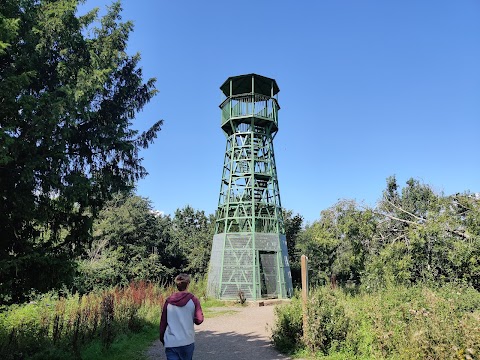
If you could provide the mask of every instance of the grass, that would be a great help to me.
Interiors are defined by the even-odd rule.
[[[104,350],[100,341],[95,341],[83,350],[81,354],[82,359],[97,360],[147,360],[146,353],[149,347],[158,339],[159,333],[159,319],[155,323],[145,326],[140,333],[129,335],[124,335],[117,338],[108,350]],[[209,318],[235,312],[234,310],[221,310],[215,309],[224,307],[229,304],[223,301],[213,299],[209,299],[201,302],[205,317]]]
[[[158,339],[159,333],[159,318],[158,320],[143,327],[140,333],[132,334],[127,336],[125,335],[117,337],[111,346],[108,350],[103,349],[102,343],[98,340],[93,342],[81,352],[82,359],[97,360],[147,360],[146,353],[149,347]],[[231,304],[215,299],[209,299],[201,302],[205,317],[208,318],[236,312],[234,310],[223,310],[217,309]]]
[[[421,286],[408,288],[402,287],[394,287],[373,293],[363,292],[354,295],[326,288],[314,289],[309,300],[307,335],[302,337],[302,315],[299,299],[293,299],[292,303],[281,307],[276,312],[276,321],[273,337],[275,345],[281,350],[291,354],[294,358],[331,360],[350,359],[364,360],[375,359],[410,360],[419,359],[461,359],[466,360],[479,359],[480,351],[480,291],[460,285],[450,284],[445,286],[432,288]]]
[[[158,324],[150,324],[152,325],[145,326],[140,333],[119,336],[112,344],[108,350],[104,350],[102,345],[99,340],[94,341],[81,352],[82,359],[97,360],[143,360],[147,359],[146,352],[148,348],[159,336]]]
[[[3,309],[0,313],[0,353],[7,355],[1,360],[29,359],[33,360],[96,359],[146,359],[146,350],[157,339],[161,310],[165,299],[174,291],[172,287],[160,287],[154,284],[139,282],[123,288],[114,288],[84,295],[73,294],[62,297],[46,294],[27,304],[17,304]],[[210,299],[202,302],[205,316],[212,317],[231,312],[231,310],[222,311],[218,309],[227,305],[221,301]],[[192,285],[192,291],[202,300],[202,283]]]
[[[237,307],[239,306],[237,303],[233,302],[224,301],[216,299],[209,299],[206,301],[201,302],[203,311],[205,318],[209,318],[216,317],[229,314],[233,314],[238,311],[230,308],[235,306]],[[230,307],[228,308],[222,309],[226,307]]]

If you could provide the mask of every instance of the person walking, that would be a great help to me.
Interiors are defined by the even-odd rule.
[[[194,349],[195,335],[194,324],[199,325],[203,322],[204,318],[202,309],[198,298],[191,293],[187,291],[190,281],[189,275],[181,273],[175,279],[175,284],[178,291],[167,298],[164,304],[162,311],[160,325],[160,340],[164,346],[167,360],[192,360]]]

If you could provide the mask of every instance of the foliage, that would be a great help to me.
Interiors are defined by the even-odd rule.
[[[158,324],[150,323],[146,323],[141,332],[117,336],[111,346],[107,349],[105,349],[99,340],[94,340],[83,348],[81,352],[81,358],[91,360],[143,360],[146,358],[145,351],[158,337]]]
[[[166,282],[171,278],[174,271],[171,267],[170,255],[167,250],[171,247],[169,233],[170,219],[155,215],[148,200],[134,195],[117,193],[99,214],[93,225],[93,241],[79,262],[78,275],[76,279],[76,288],[83,292],[87,292],[97,288],[111,287],[117,285],[126,285],[132,281],[144,280],[159,283]]]
[[[290,268],[292,276],[292,281],[294,286],[300,286],[301,282],[301,266],[300,262],[301,254],[296,246],[298,238],[302,231],[303,217],[299,214],[293,215],[293,211],[289,210],[283,209],[283,214],[288,253],[289,259]]]
[[[127,193],[118,193],[106,205],[93,224],[93,243],[78,261],[78,269],[75,281],[76,289],[84,293],[96,289],[108,288],[117,285],[126,285],[132,281],[149,281],[157,283],[168,283],[180,272],[188,272],[198,281],[207,273],[213,234],[213,216],[207,217],[203,211],[197,211],[188,206],[177,210],[173,219],[168,216],[159,215],[154,212],[150,203],[147,199]]]
[[[155,94],[154,79],[143,82],[139,55],[129,56],[126,52],[128,38],[133,28],[132,22],[121,22],[121,6],[115,2],[103,18],[98,18],[96,9],[82,16],[76,16],[78,0],[25,0],[19,1],[5,0],[0,9],[0,172],[0,232],[2,236],[0,247],[0,303],[20,300],[32,288],[44,291],[67,282],[73,271],[72,261],[90,240],[90,231],[93,218],[113,193],[132,188],[135,181],[147,175],[139,156],[139,150],[146,147],[155,137],[163,122],[159,121],[141,135],[131,128],[133,118]]]
[[[286,353],[290,353],[295,351],[302,347],[303,327],[301,298],[300,300],[297,293],[289,303],[276,306],[274,310],[275,316],[275,321],[272,330],[272,340],[275,347],[281,351]]]
[[[304,335],[304,341],[309,350],[315,353],[320,353],[327,354],[331,351],[335,351],[341,348],[346,339],[348,329],[350,320],[345,313],[345,305],[340,291],[331,291],[330,289],[321,287],[316,289],[310,294],[307,306],[307,324]]]
[[[389,177],[382,198],[374,209],[362,206],[353,201],[344,200],[321,212],[321,218],[308,227],[298,236],[297,249],[309,257],[310,269],[309,275],[312,284],[331,284],[362,286],[371,290],[383,288],[394,285],[406,285],[420,283],[442,283],[462,281],[480,290],[480,198],[469,193],[446,196],[434,192],[429,186],[412,179],[408,180],[404,188],[400,189],[394,177]]]
[[[480,202],[478,198],[469,193],[446,196],[435,194],[430,187],[413,179],[407,180],[407,186],[399,193],[395,178],[391,177],[387,181],[387,187],[377,209],[374,210],[378,218],[377,231],[372,239],[366,264],[365,285],[372,287],[381,287],[393,283],[404,284],[424,282],[429,283],[463,281],[480,290],[480,238],[476,221],[480,216]]]
[[[308,303],[308,325],[305,337],[295,337],[295,331],[301,332],[302,314],[298,300],[276,311],[276,326],[273,333],[274,344],[284,350],[295,351],[302,347],[309,350],[311,354],[321,354],[331,359],[345,358],[358,359],[475,359],[480,351],[480,293],[471,287],[450,284],[437,288],[430,288],[422,286],[408,287],[397,286],[375,292],[361,292],[352,297],[339,289],[322,288],[313,290]]]
[[[298,246],[301,251],[309,257],[310,279],[313,284],[326,284],[332,281],[342,284],[359,281],[364,269],[364,263],[369,239],[373,236],[376,226],[372,212],[358,209],[355,202],[345,200],[321,212],[321,218],[310,226],[301,234]]]
[[[0,315],[0,352],[5,360],[21,358],[34,359],[70,359],[74,358],[95,359],[130,359],[140,350],[144,350],[154,339],[158,338],[158,329],[161,309],[166,298],[175,291],[173,285],[163,286],[145,282],[136,282],[124,287],[116,287],[83,295],[76,293],[60,297],[52,293],[42,295],[34,301],[21,305],[12,305],[3,309]],[[203,279],[191,283],[189,290],[201,300],[206,316],[210,314],[209,308],[224,306],[224,303],[217,300],[206,300],[201,296],[207,282]]]
[[[7,49],[11,46],[11,42],[14,40],[18,33],[19,25],[19,18],[9,17],[13,15],[10,11],[4,11],[6,13],[0,12],[0,56],[5,54]],[[6,0],[4,5],[6,10],[12,6],[12,1],[8,1]]]
[[[184,208],[176,210],[172,222],[170,234],[172,241],[172,245],[169,249],[174,256],[174,267],[179,271],[191,273],[197,278],[203,277],[208,272],[208,268],[214,231],[215,219],[213,215],[206,216],[204,211],[195,210],[189,206],[185,206]]]
[[[51,295],[46,295],[34,302],[21,306],[12,306],[2,313],[0,317],[0,349],[2,354],[9,354],[6,359],[14,359],[21,354],[28,356],[35,354],[39,358],[51,356],[56,353],[65,353],[61,358],[77,357],[83,347],[98,337],[107,349],[119,335],[140,332],[145,324],[159,319],[161,307],[165,297],[165,291],[149,283],[132,283],[126,288],[114,288],[110,290],[82,295],[77,294],[66,297],[57,298]]]

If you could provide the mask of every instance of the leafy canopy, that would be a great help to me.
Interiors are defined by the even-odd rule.
[[[129,56],[126,51],[128,38],[133,28],[132,22],[121,22],[121,5],[115,2],[104,17],[99,18],[95,9],[82,16],[77,15],[78,0],[4,0],[0,9],[0,232],[2,239],[0,246],[0,301],[17,300],[30,288],[48,289],[64,282],[71,272],[70,261],[90,241],[92,220],[113,193],[131,189],[136,181],[146,175],[139,153],[140,149],[148,147],[160,129],[162,121],[158,121],[147,131],[141,134],[131,126],[135,116],[155,94],[155,78],[143,82],[142,70],[138,67],[140,54]]]
[[[480,199],[475,195],[466,193],[447,196],[435,193],[429,186],[411,178],[402,189],[394,177],[389,177],[382,197],[376,207],[372,208],[361,206],[354,201],[344,200],[321,212],[321,218],[303,231],[298,238],[296,248],[309,257],[312,282],[317,283],[361,284],[370,289],[382,288],[394,285],[406,285],[418,283],[464,282],[480,290],[480,229],[479,225],[480,213]]]

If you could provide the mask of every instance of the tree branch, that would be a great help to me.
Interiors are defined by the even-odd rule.
[[[409,220],[401,219],[391,215],[384,213],[378,212],[374,210],[373,211],[373,212],[379,215],[387,217],[393,220],[395,220],[412,225],[421,225],[421,224]],[[424,221],[426,220],[424,219],[420,219]]]
[[[417,219],[421,221],[426,221],[426,219],[417,216],[409,212],[401,207],[396,205],[390,201],[385,199],[385,201],[391,205],[395,208]]]
[[[467,234],[463,232],[463,233],[457,230],[454,230],[447,228],[445,230],[450,233],[457,235],[465,239],[469,240],[471,238],[470,235]]]

